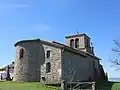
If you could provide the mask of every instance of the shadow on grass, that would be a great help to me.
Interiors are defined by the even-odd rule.
[[[120,82],[115,82],[109,81],[106,81],[98,83],[97,84],[96,87],[97,85],[97,90],[120,90]]]

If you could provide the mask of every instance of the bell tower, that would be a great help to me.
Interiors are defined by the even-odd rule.
[[[83,51],[87,52],[94,55],[94,48],[90,41],[90,37],[89,37],[85,34],[78,34],[69,36],[64,37],[66,38],[66,44],[72,48]]]

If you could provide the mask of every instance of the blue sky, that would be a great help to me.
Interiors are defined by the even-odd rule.
[[[119,77],[120,73],[120,71],[116,71],[112,66],[111,68],[111,64],[109,61],[110,56],[113,55],[111,50],[114,46],[113,41],[115,39],[120,39],[120,9],[119,0],[0,0],[0,42],[0,47],[1,53],[0,51],[1,60],[0,65],[2,66],[11,63],[15,58],[15,49],[14,45],[18,40],[38,38],[46,40],[53,40],[65,43],[65,36],[68,35],[76,34],[78,28],[80,34],[81,33],[85,33],[90,36],[93,43],[95,47],[95,51],[96,55],[100,57],[102,59],[101,63],[103,64],[105,69],[108,73],[109,77]]]

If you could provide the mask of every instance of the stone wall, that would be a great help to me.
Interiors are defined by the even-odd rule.
[[[90,76],[93,80],[94,77],[93,72],[92,62],[94,61],[95,65],[96,70],[97,68],[97,73],[100,74],[99,69],[99,61],[91,56],[83,57],[82,56],[75,53],[64,50],[62,50],[58,47],[55,47],[55,46],[43,43],[42,43],[39,41],[31,41],[33,42],[27,41],[29,42],[22,42],[17,44],[16,49],[16,56],[14,70],[14,76],[13,81],[27,81],[25,82],[32,81],[41,81],[39,80],[45,81],[51,83],[59,83],[62,81],[60,80],[65,80],[70,81],[68,80],[73,79],[73,81],[78,81],[76,80],[85,81],[89,79]],[[48,63],[48,61],[51,65],[51,70],[48,74],[46,71],[46,63]],[[23,58],[19,58],[20,56],[20,50],[23,49],[24,49],[24,54]],[[48,59],[46,56],[48,50],[50,50],[50,56]]]
[[[8,65],[0,69],[0,80],[3,79],[1,80],[6,80],[7,73],[8,69]],[[9,69],[10,79],[14,78],[13,77],[14,71],[14,63],[13,63],[9,65]]]
[[[6,71],[4,70],[5,71],[0,71],[0,80],[6,80]]]
[[[22,42],[17,45],[16,48],[16,56],[14,70],[14,76],[13,81],[22,81],[26,82],[33,81],[31,82],[36,81],[40,81],[40,68],[41,64],[43,64],[45,60],[43,47],[41,43],[39,42],[41,41],[30,41],[32,42],[28,41],[29,42],[25,41],[27,42]],[[20,58],[20,50],[23,49],[24,51],[23,58]]]
[[[93,59],[95,58],[89,57],[83,57],[77,54],[72,53],[65,50],[62,52],[62,65],[61,63],[62,67],[61,65],[62,69],[62,79],[64,80],[71,81],[69,80],[75,81],[79,80],[81,81],[85,81],[89,80],[89,78],[90,76],[93,80],[94,78],[93,72],[92,61],[96,62],[95,63],[95,67],[97,68],[98,74],[99,72],[99,67],[98,63],[99,64],[98,60]]]
[[[45,58],[45,64],[41,66],[41,78],[42,76],[41,80],[44,81],[42,79],[44,76],[45,81],[51,83],[60,83],[61,79],[61,49],[51,46],[43,44],[45,45],[43,45],[44,47],[45,52],[45,56],[46,60]],[[51,72],[47,73],[46,72],[46,63],[49,62],[51,63]],[[47,50],[50,50],[50,57],[48,58],[47,59],[46,54]]]

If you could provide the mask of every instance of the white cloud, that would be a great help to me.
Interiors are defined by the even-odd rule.
[[[27,25],[21,28],[21,32],[18,32],[19,36],[21,34],[23,35],[19,37],[22,38],[26,38],[30,39],[31,37],[31,39],[40,37],[43,38],[44,36],[44,38],[49,35],[52,31],[53,29],[50,25],[43,23],[30,23],[32,24],[27,24]]]
[[[31,25],[31,29],[33,30],[40,31],[50,31],[51,29],[52,28],[48,25],[44,23],[39,23],[41,24],[35,24]]]
[[[58,7],[63,8],[67,8],[70,2],[69,0],[52,0],[54,4]]]
[[[22,5],[14,5],[14,7],[22,8],[26,8],[30,6],[28,5],[24,5],[20,4]]]
[[[30,5],[22,4],[0,4],[0,8],[28,8],[29,6]]]

